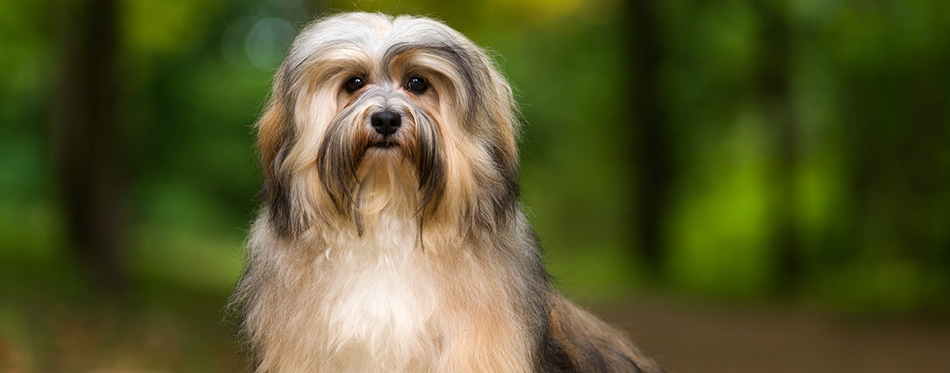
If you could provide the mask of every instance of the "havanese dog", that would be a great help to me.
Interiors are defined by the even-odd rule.
[[[257,372],[657,372],[661,369],[621,334],[565,299],[553,286],[543,266],[542,250],[519,202],[517,137],[520,126],[511,88],[486,54],[464,35],[437,21],[425,18],[348,12],[328,17],[307,26],[296,38],[275,77],[269,105],[257,124],[259,150],[264,170],[263,206],[249,234],[247,265],[232,300],[242,313],[242,330],[255,357]]]

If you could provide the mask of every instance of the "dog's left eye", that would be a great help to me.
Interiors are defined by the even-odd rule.
[[[408,79],[406,85],[406,89],[416,94],[420,94],[426,91],[428,87],[428,83],[424,78],[420,77],[412,77]]]

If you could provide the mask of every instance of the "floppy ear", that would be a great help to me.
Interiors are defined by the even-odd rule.
[[[257,143],[260,155],[262,167],[265,173],[265,179],[269,182],[278,170],[273,167],[278,165],[273,164],[288,132],[290,132],[290,127],[284,106],[276,100],[272,100],[266,112],[259,120],[256,125],[258,134]]]
[[[458,53],[464,57],[457,60],[463,61],[463,73],[470,84],[468,95],[472,100],[469,104],[469,117],[477,122],[478,127],[485,129],[490,133],[490,138],[491,155],[499,170],[506,179],[516,179],[518,168],[517,139],[520,131],[519,113],[511,86],[499,71],[494,62],[484,51],[472,44],[470,48],[462,48]]]
[[[518,200],[520,193],[518,181],[519,163],[517,145],[520,129],[519,113],[512,88],[490,58],[484,52],[479,50],[479,61],[488,94],[481,96],[478,105],[483,107],[482,114],[490,128],[489,152],[500,179],[496,181],[496,185],[489,195],[496,217],[501,218],[509,217],[510,213],[518,208]]]
[[[276,98],[272,98],[269,108],[257,123],[258,137],[257,141],[261,164],[264,176],[264,184],[262,192],[271,220],[271,226],[275,229],[279,236],[288,236],[298,231],[300,224],[296,222],[290,190],[290,177],[282,169],[282,165],[294,141],[294,133],[291,113],[287,105]]]
[[[500,179],[496,190],[491,193],[493,207],[496,217],[503,218],[510,216],[510,213],[518,208],[518,199],[520,195],[520,188],[518,182],[519,163],[517,147],[517,140],[520,124],[518,120],[517,111],[511,88],[501,75],[490,66],[490,74],[495,93],[490,97],[490,109],[488,113],[489,121],[493,123],[493,135],[490,141],[490,153],[493,162],[498,171]]]

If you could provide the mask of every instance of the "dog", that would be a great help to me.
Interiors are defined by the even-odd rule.
[[[264,174],[263,205],[249,235],[246,267],[231,301],[242,313],[241,329],[253,353],[257,372],[661,372],[659,366],[616,330],[566,300],[553,286],[544,268],[541,247],[519,203],[517,138],[520,126],[512,90],[486,53],[463,35],[440,22],[429,18],[346,12],[320,19],[301,30],[276,74],[268,107],[257,123],[259,150]]]

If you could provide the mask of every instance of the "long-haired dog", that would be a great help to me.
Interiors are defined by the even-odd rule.
[[[517,137],[519,127],[511,88],[484,52],[463,35],[439,22],[425,18],[347,12],[312,23],[299,34],[276,75],[269,107],[258,123],[260,153],[265,173],[264,205],[249,234],[247,266],[232,300],[243,312],[242,328],[255,355],[257,372],[656,372],[661,370],[621,334],[569,302],[553,288],[542,264],[541,248],[519,204]]]

